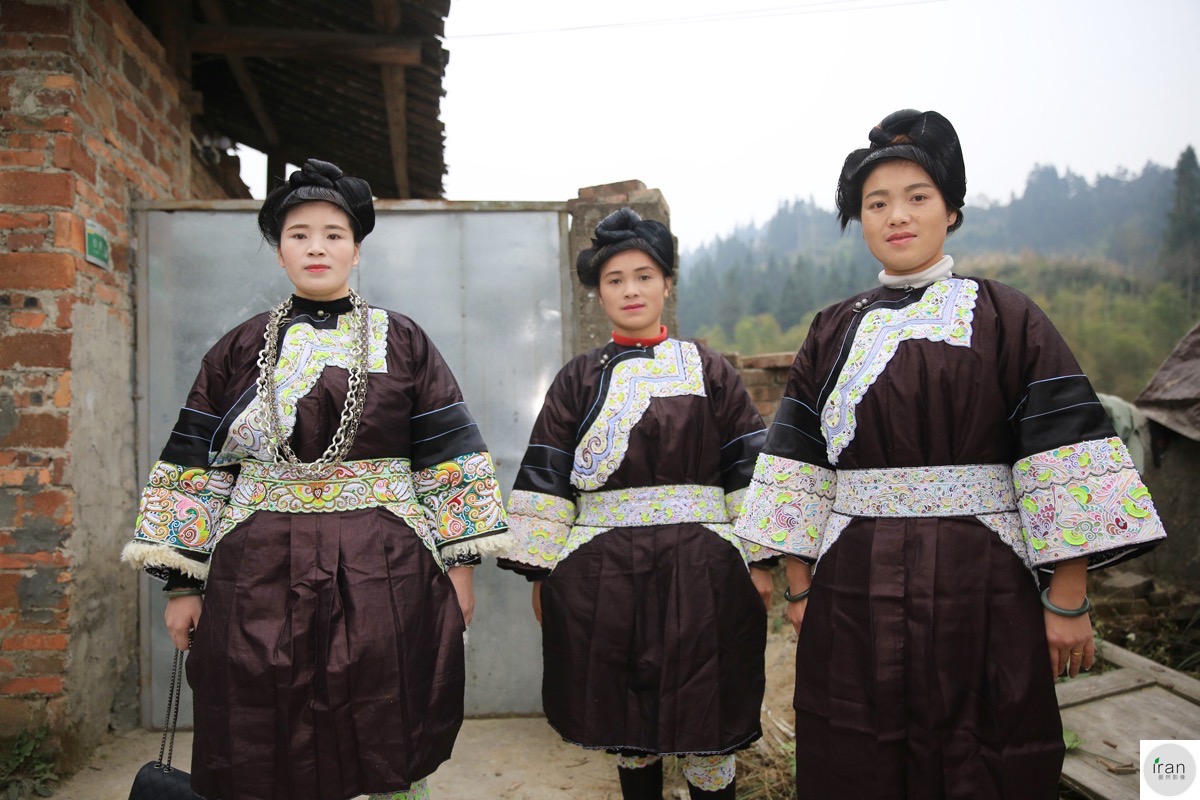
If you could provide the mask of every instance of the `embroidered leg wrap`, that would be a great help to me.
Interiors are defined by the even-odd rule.
[[[430,794],[427,779],[422,779],[411,784],[409,789],[406,791],[391,793],[369,794],[369,800],[430,800]]]
[[[733,800],[735,796],[735,784],[736,762],[734,754],[709,756],[697,755],[687,755],[682,758],[683,763],[682,772],[688,784],[690,796],[695,800]]]
[[[650,756],[618,756],[618,775],[624,800],[662,800],[663,772],[661,757],[650,754]]]

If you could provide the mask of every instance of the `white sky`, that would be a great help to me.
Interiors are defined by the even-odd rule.
[[[1200,2],[1189,0],[609,0],[587,4],[565,0],[453,0],[446,28],[450,59],[441,114],[446,126],[446,197],[453,200],[566,200],[583,186],[635,178],[662,190],[671,208],[672,227],[683,249],[692,249],[742,224],[766,221],[782,200],[811,198],[829,208],[841,162],[850,149],[866,145],[868,129],[890,112],[904,107],[939,110],[955,124],[964,146],[970,201],[982,195],[1000,202],[1021,191],[1034,164],[1050,164],[1092,178],[1124,168],[1137,173],[1149,161],[1172,167],[1185,146],[1200,144]]]

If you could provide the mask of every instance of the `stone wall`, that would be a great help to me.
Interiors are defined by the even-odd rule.
[[[188,197],[191,170],[190,115],[178,81],[168,69],[162,48],[122,0],[5,0],[0,6],[0,315],[0,737],[48,723],[68,766],[86,752],[110,726],[134,725],[137,696],[137,575],[117,562],[135,513],[133,365],[132,201]],[[86,261],[85,230],[89,221],[107,231],[111,260],[105,267]]]

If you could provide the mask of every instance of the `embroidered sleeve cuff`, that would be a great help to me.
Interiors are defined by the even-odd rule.
[[[576,516],[575,502],[557,496],[520,490],[515,490],[510,497],[508,509],[512,542],[510,549],[503,555],[507,560],[539,569],[551,569],[557,561],[566,543]]]
[[[1117,436],[1074,444],[1035,454],[1019,461],[1013,469],[1023,533],[1030,546],[1032,567],[1042,568],[1064,560],[1087,555],[1090,569],[1108,565],[1137,554],[1166,536],[1148,491],[1133,465],[1125,446]]]
[[[490,453],[485,451],[466,454],[418,471],[412,475],[416,496],[433,526],[437,540],[436,544],[443,556],[448,555],[445,547],[473,542],[471,547],[457,549],[459,556],[468,551],[477,554],[491,549],[480,540],[504,533],[508,528],[494,465]]]
[[[225,508],[235,481],[233,473],[222,469],[187,468],[165,461],[155,463],[148,483],[141,495],[132,545],[141,544],[195,552],[207,556],[215,545],[218,523]],[[176,566],[172,562],[163,566]]]
[[[183,550],[169,545],[144,541],[136,539],[126,544],[121,555],[121,560],[147,572],[151,575],[165,581],[171,572],[176,572],[199,581],[207,580],[209,566],[207,558],[201,560],[191,557]]]
[[[759,457],[735,531],[738,536],[752,543],[813,562],[819,554],[821,534],[831,514],[836,486],[836,473],[832,470],[778,456],[764,454]]]

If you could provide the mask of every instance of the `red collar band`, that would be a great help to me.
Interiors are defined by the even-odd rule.
[[[664,325],[660,325],[658,335],[654,337],[646,339],[639,339],[623,336],[614,331],[612,334],[612,341],[620,346],[633,347],[646,347],[656,345],[664,341],[668,338],[668,328]]]

